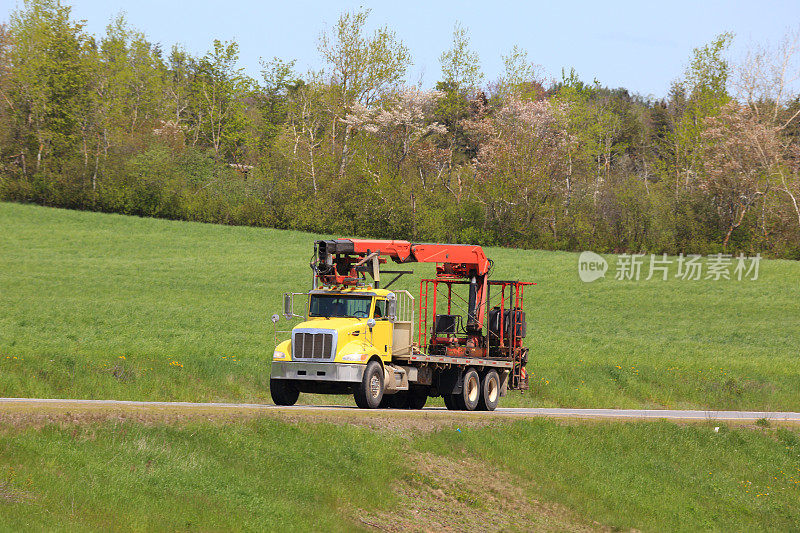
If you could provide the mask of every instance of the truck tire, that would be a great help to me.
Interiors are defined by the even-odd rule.
[[[499,377],[495,369],[491,369],[484,374],[481,380],[480,397],[478,405],[478,409],[484,411],[494,411],[499,402],[500,392],[500,386]]]
[[[427,401],[428,396],[428,392],[426,387],[411,387],[408,392],[407,408],[415,410],[419,410],[423,408]]]
[[[481,395],[481,382],[479,374],[474,368],[470,368],[465,372],[463,377],[462,392],[456,396],[459,407],[463,410],[474,411],[478,406]]]
[[[390,395],[384,394],[378,408],[381,409],[386,409],[395,408],[392,404],[393,400],[392,400],[395,395]]]
[[[393,394],[385,394],[384,392],[383,398],[380,404],[380,408],[399,409],[407,409],[407,391],[400,391]]]
[[[382,366],[376,361],[372,361],[368,363],[362,378],[362,381],[355,386],[354,395],[355,402],[359,408],[366,409],[375,409],[380,406],[384,390],[384,372]]]
[[[446,394],[442,394],[442,398],[445,405],[448,410],[462,410],[458,402],[458,395]]]
[[[270,391],[271,397],[275,405],[288,406],[294,405],[297,401],[299,396],[299,390],[292,381],[281,379],[274,379],[270,378]]]
[[[423,408],[427,400],[427,388],[423,387],[412,387],[407,391],[400,391],[390,395],[385,394],[381,403],[381,408],[404,409],[409,409],[418,410]]]

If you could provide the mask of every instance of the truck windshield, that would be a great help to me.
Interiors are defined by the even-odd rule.
[[[309,316],[314,317],[342,317],[365,318],[369,317],[372,298],[367,296],[317,295],[311,295],[310,303]]]

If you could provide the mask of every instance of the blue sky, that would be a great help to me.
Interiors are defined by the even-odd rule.
[[[440,74],[438,56],[449,44],[456,19],[469,28],[473,47],[479,54],[487,82],[497,78],[502,71],[502,56],[516,43],[529,51],[529,58],[541,66],[547,78],[559,78],[562,67],[574,67],[582,79],[614,87],[622,86],[645,96],[664,97],[672,81],[682,74],[693,48],[704,44],[723,31],[733,31],[737,36],[731,54],[736,58],[751,42],[777,42],[791,26],[800,26],[800,1],[686,1],[650,2],[642,1],[532,2],[527,3],[431,1],[373,2],[363,1],[334,3],[321,0],[267,2],[252,0],[203,1],[171,0],[77,0],[71,3],[75,18],[86,19],[89,32],[100,35],[111,18],[124,10],[131,24],[168,49],[174,43],[181,43],[194,55],[206,52],[213,38],[238,40],[241,50],[241,65],[253,76],[259,75],[259,57],[296,59],[299,71],[320,67],[316,46],[318,35],[332,25],[341,12],[362,7],[371,8],[370,26],[390,25],[411,49],[415,63],[409,73],[409,82],[432,86]],[[0,14],[5,19],[19,3],[15,0],[0,0]]]

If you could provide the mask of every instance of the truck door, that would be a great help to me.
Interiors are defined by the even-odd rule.
[[[372,316],[376,322],[373,331],[373,345],[375,346],[382,358],[390,358],[392,353],[393,325],[389,319],[386,312],[386,300],[381,298],[376,297]]]

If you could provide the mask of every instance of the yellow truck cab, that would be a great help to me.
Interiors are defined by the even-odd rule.
[[[411,353],[412,314],[409,303],[414,300],[405,290],[398,293],[409,320],[400,320],[397,315],[398,294],[390,290],[362,287],[319,288],[309,292],[305,320],[293,327],[290,339],[277,345],[273,354],[271,387],[278,403],[294,403],[298,392],[349,393],[354,385],[363,382],[368,363],[375,361],[383,374],[393,357]],[[401,377],[399,386],[408,388],[407,381]],[[390,381],[385,375],[381,379],[384,384]]]

